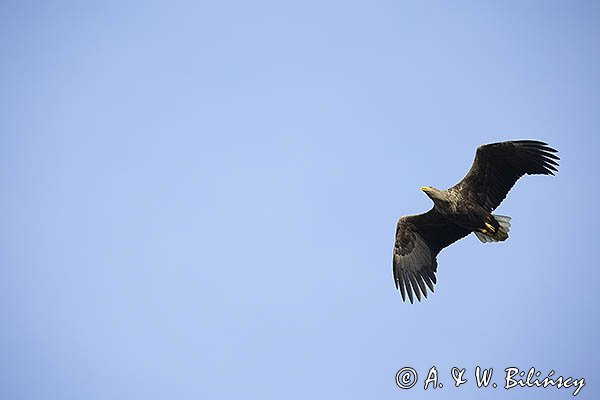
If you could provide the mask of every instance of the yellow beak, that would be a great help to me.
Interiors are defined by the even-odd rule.
[[[422,188],[421,186],[421,190],[424,192],[431,191],[431,189],[432,188],[428,187],[423,186]]]

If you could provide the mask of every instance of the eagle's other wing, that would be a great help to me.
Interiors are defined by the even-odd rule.
[[[396,287],[400,292],[404,302],[407,294],[411,303],[413,303],[413,291],[420,302],[422,293],[427,298],[426,285],[433,292],[433,286],[436,282],[437,254],[444,248],[469,234],[469,230],[461,227],[448,220],[433,208],[424,214],[403,217],[399,219],[397,226],[393,257],[393,271]]]
[[[466,194],[490,212],[498,207],[519,178],[526,174],[535,174],[554,175],[557,169],[559,157],[555,155],[557,151],[543,142],[530,140],[517,140],[483,145],[478,147],[474,161],[469,171],[462,181],[453,187]]]

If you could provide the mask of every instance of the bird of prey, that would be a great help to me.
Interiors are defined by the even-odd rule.
[[[557,170],[559,157],[554,153],[558,152],[543,142],[532,140],[516,140],[478,146],[473,164],[465,177],[457,184],[445,191],[430,186],[421,188],[434,203],[433,208],[426,213],[402,217],[398,219],[393,254],[393,273],[396,287],[400,292],[404,302],[407,296],[412,304],[414,295],[421,302],[421,296],[427,297],[427,287],[433,292],[436,283],[437,255],[444,248],[473,232],[481,242],[498,242],[507,240],[510,226],[510,217],[490,213],[501,203],[518,179],[526,174],[554,175]]]

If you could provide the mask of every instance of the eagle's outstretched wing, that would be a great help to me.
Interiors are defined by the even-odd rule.
[[[397,224],[393,258],[393,271],[396,287],[400,292],[404,302],[407,294],[411,303],[413,303],[413,291],[420,302],[422,293],[427,298],[426,285],[433,292],[436,281],[437,260],[436,256],[443,248],[468,235],[470,231],[455,224],[444,217],[433,208],[424,214],[401,217]]]
[[[474,161],[467,175],[456,185],[452,189],[457,189],[474,200],[489,211],[493,210],[498,207],[519,178],[526,174],[535,174],[554,175],[557,169],[559,157],[555,155],[557,151],[543,142],[530,140],[517,140],[483,145],[478,147]]]

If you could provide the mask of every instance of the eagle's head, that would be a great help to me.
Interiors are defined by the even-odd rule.
[[[445,190],[441,190],[434,187],[428,186],[424,186],[420,188],[426,194],[435,202],[433,203],[442,202],[446,202],[448,201],[447,197],[447,193]]]

